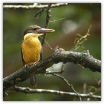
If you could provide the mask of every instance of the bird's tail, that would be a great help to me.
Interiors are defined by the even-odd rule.
[[[36,77],[35,74],[31,74],[30,77],[30,83],[31,85],[36,87],[37,83],[36,81]]]

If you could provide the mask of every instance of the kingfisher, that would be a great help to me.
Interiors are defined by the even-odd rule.
[[[26,29],[24,32],[24,36],[23,39],[24,37],[21,47],[21,53],[23,65],[26,67],[34,64],[38,63],[38,61],[42,59],[42,46],[40,41],[38,37],[45,34],[46,33],[54,32],[56,30],[52,29],[42,28],[40,26],[34,25],[32,25],[27,28]],[[33,86],[37,85],[36,84],[36,79],[34,74],[32,75],[30,75],[30,84]]]

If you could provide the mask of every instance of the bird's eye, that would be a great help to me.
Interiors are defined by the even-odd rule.
[[[33,30],[37,30],[37,28],[33,28]]]

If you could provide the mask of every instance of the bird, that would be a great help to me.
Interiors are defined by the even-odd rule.
[[[21,47],[21,52],[22,60],[23,64],[25,67],[30,66],[37,63],[42,59],[42,46],[40,41],[38,37],[45,34],[46,33],[54,32],[55,31],[54,29],[42,28],[40,26],[36,25],[32,25],[28,27],[27,27],[24,32],[23,37],[23,41]],[[36,84],[36,79],[34,74],[31,74],[30,77],[30,84],[33,86],[37,85]]]

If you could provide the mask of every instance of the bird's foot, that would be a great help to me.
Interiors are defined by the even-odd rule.
[[[31,66],[27,64],[26,63],[24,67],[27,68],[29,68]]]
[[[37,61],[33,63],[35,64],[34,65],[38,64],[40,62]]]
[[[25,63],[24,68],[27,73],[28,69],[29,67],[30,69],[30,65],[26,64]]]
[[[30,84],[35,87],[37,86],[36,76],[35,73],[32,73],[30,76]]]

